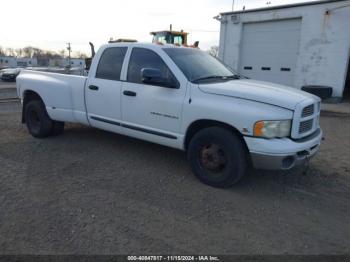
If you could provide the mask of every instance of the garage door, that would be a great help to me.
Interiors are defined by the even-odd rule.
[[[300,38],[301,19],[292,19],[288,20],[283,20],[267,22],[253,23],[248,23],[243,25],[242,41],[240,58],[240,73],[253,79],[263,80],[286,85],[294,86],[294,78],[295,70],[299,48]]]

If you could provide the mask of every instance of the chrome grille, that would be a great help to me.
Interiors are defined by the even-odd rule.
[[[303,118],[313,115],[315,111],[315,107],[313,103],[312,105],[310,105],[304,108],[302,112],[302,118]]]
[[[291,137],[295,139],[300,139],[310,135],[315,132],[316,132],[319,127],[319,123],[317,120],[320,114],[320,106],[318,101],[310,101],[311,99],[307,99],[297,105],[294,115],[292,128]]]
[[[310,131],[310,129],[311,131],[313,127],[313,123],[314,119],[309,119],[311,120],[304,121],[300,123],[299,130],[299,134],[302,134]]]

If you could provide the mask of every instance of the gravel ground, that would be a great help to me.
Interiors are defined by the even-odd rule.
[[[5,82],[0,79],[0,89],[5,88],[15,88],[15,83],[13,82]]]
[[[78,125],[67,125],[63,136],[40,140],[32,138],[20,121],[20,105],[16,103],[0,103],[0,254],[184,254],[188,253],[223,254],[350,254],[350,142],[350,115],[324,115],[321,120],[326,139],[319,154],[311,163],[307,172],[300,170],[286,173],[259,171],[253,171],[238,185],[228,190],[211,188],[198,182],[189,170],[184,153],[157,145]]]

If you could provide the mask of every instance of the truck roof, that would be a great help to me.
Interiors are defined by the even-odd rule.
[[[123,42],[119,43],[111,43],[101,46],[101,48],[110,47],[147,47],[151,49],[155,49],[172,48],[185,48],[187,47],[172,45],[174,44],[161,44],[151,43],[133,42]]]

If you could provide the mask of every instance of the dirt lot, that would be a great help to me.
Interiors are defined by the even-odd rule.
[[[13,88],[15,87],[15,83],[11,82],[5,82],[0,79],[0,89],[3,88]]]
[[[97,130],[76,125],[68,125],[63,136],[40,140],[32,138],[20,121],[20,107],[18,103],[0,103],[0,254],[183,254],[187,253],[224,254],[350,254],[350,116],[322,116],[322,123],[326,139],[318,156],[312,162],[306,175],[300,170],[287,173],[254,171],[240,184],[229,190],[221,190],[208,187],[197,181],[191,173],[183,153],[172,149]]]

